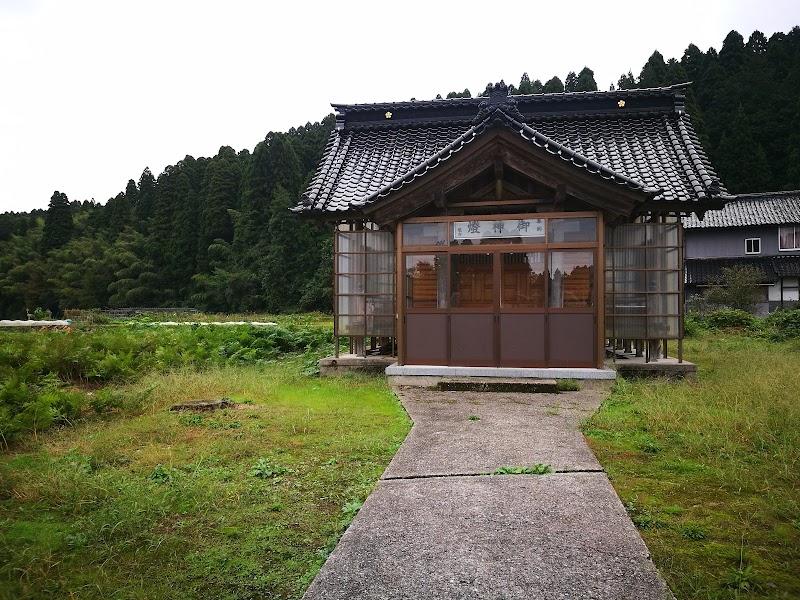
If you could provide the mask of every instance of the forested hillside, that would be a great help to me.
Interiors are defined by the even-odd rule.
[[[47,308],[55,314],[67,308],[118,307],[197,306],[207,310],[237,312],[330,309],[332,280],[331,228],[295,217],[288,209],[293,206],[316,167],[334,122],[331,115],[322,121],[282,133],[271,133],[250,152],[222,147],[214,158],[186,158],[168,167],[156,179],[147,167],[137,181],[129,180],[125,190],[104,204],[70,201],[64,193],[54,192],[47,211],[0,215],[0,318],[25,317],[26,309]]]
[[[57,313],[65,309],[124,306],[195,306],[205,310],[235,312],[331,309],[332,283],[331,228],[301,219],[289,213],[316,167],[334,122],[330,117],[283,133],[271,133],[251,151],[222,147],[214,158],[186,157],[156,177],[147,169],[106,204],[72,200],[58,191],[53,194],[47,211],[0,214],[0,318],[18,318],[39,306]],[[758,30],[746,40],[734,30],[726,37],[719,52],[712,48],[704,52],[691,43],[681,58],[666,59],[656,50],[638,74],[624,73],[614,86],[620,89],[662,86],[692,80],[688,96],[688,110],[725,185],[734,193],[800,188],[800,27],[785,33],[777,33],[768,39]],[[511,92],[523,94],[598,90],[592,69],[587,68],[542,82],[525,74]],[[469,97],[469,89],[446,97]]]

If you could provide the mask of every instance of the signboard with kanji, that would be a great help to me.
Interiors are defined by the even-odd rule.
[[[525,238],[545,236],[545,219],[514,219],[512,220],[484,220],[458,221],[453,223],[453,236],[455,240],[467,240],[493,238],[508,238],[521,237]]]

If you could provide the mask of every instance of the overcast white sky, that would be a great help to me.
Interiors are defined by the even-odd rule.
[[[680,0],[649,2],[640,0],[539,2],[533,1],[436,2],[428,0],[309,2],[298,0],[267,1],[133,0],[0,0],[0,212],[46,208],[55,189],[72,199],[106,201],[149,166],[154,175],[186,156],[214,156],[222,145],[251,150],[270,131],[282,131],[325,117],[332,102],[350,103],[431,98],[468,87],[476,95],[491,80],[517,84],[522,73],[544,80],[589,66],[602,90],[630,69],[636,75],[655,48],[667,58],[680,58],[689,43],[718,49],[731,28],[747,38],[757,28],[768,36],[800,24],[800,3],[796,0]]]

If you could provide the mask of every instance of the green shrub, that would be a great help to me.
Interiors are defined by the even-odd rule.
[[[710,313],[706,316],[705,321],[708,327],[716,329],[730,327],[751,327],[756,323],[756,318],[746,311],[739,309],[733,309],[721,308]]]
[[[764,319],[765,323],[770,330],[769,337],[777,341],[783,341],[791,339],[800,339],[800,308],[790,310],[781,309],[774,312]]]
[[[60,389],[64,384],[92,382],[107,384],[133,381],[154,370],[164,371],[184,367],[199,368],[229,364],[265,363],[288,353],[306,353],[313,357],[330,349],[333,339],[331,329],[311,325],[299,319],[286,326],[190,326],[166,327],[141,321],[126,326],[88,328],[69,331],[20,331],[0,332],[0,444],[16,439],[25,432],[40,430],[57,423],[67,423],[78,415],[85,398],[83,394],[67,393]],[[96,413],[104,413],[115,409],[136,410],[150,391],[141,396],[125,396],[113,391],[99,389],[89,399],[89,404]]]
[[[698,335],[705,326],[705,324],[699,313],[695,312],[687,312],[684,319],[684,332],[687,337],[692,337]]]

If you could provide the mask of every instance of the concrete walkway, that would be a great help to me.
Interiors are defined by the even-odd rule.
[[[597,408],[607,394],[598,391],[546,394],[435,392],[406,387],[396,391],[415,424],[380,481],[304,596],[307,600],[336,599],[601,599],[662,600],[673,598],[651,561],[645,546],[601,468],[578,429],[579,422]],[[530,466],[537,463],[550,464],[557,472],[545,475],[489,475],[501,466]]]

